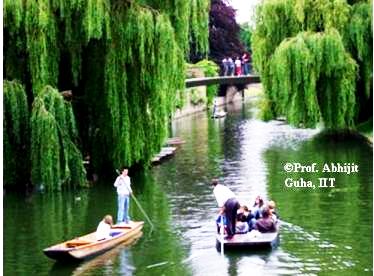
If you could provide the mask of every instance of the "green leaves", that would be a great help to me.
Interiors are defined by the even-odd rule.
[[[202,68],[205,76],[208,77],[218,76],[219,74],[219,67],[215,62],[208,60],[204,59],[195,64],[195,66]],[[207,95],[207,105],[213,104],[213,100],[218,88],[218,85],[209,85],[208,84],[206,93]]]
[[[283,41],[278,47],[270,63],[271,71],[273,78],[271,98],[274,102],[278,113],[286,115],[288,121],[294,125],[304,127],[315,127],[322,118],[326,128],[333,129],[348,128],[353,127],[355,95],[356,64],[345,51],[339,32],[333,30],[323,33],[300,33],[296,37]]]
[[[265,2],[258,8],[257,19],[257,25],[253,35],[253,46],[255,67],[260,71],[266,95],[266,112],[265,117],[272,118],[279,116],[285,116],[290,123],[299,127],[315,127],[321,121],[325,127],[333,130],[354,128],[359,108],[363,108],[362,101],[362,93],[355,86],[363,80],[365,84],[366,97],[370,97],[370,81],[372,74],[372,69],[368,69],[372,63],[372,49],[371,14],[368,3],[356,4],[352,7],[342,0],[271,0]],[[352,59],[351,55],[357,60]]]
[[[33,185],[43,184],[49,191],[71,185],[76,186],[85,184],[82,156],[77,146],[79,140],[90,153],[96,172],[103,165],[117,167],[121,165],[146,164],[161,147],[168,133],[169,118],[176,105],[176,94],[184,88],[185,64],[184,58],[188,55],[190,39],[194,39],[200,51],[208,52],[208,28],[209,0],[172,0],[166,1],[152,0],[119,1],[101,0],[6,0],[4,4],[6,46],[5,50],[5,79],[18,79],[30,88],[27,92],[33,104],[31,118],[31,141],[22,145],[31,150],[31,173]],[[10,95],[9,100],[6,140],[11,141],[12,131],[19,128],[21,108]],[[72,90],[77,99],[76,112],[84,122],[78,122],[82,133],[78,133],[72,106],[59,95],[58,90]],[[5,148],[10,157],[13,149],[9,142]],[[69,65],[71,72],[63,72]]]
[[[76,138],[77,131],[75,127],[71,104],[64,102],[63,98],[58,91],[47,85],[38,95],[34,100],[31,118],[31,160],[32,168],[31,173],[32,183],[35,185],[42,185],[48,190],[59,190],[64,186],[70,186],[77,187],[86,185],[86,173],[83,164],[83,158],[74,141]]]
[[[29,144],[29,132],[30,128],[29,123],[29,110],[27,100],[27,98],[24,87],[17,81],[9,81],[5,80],[3,87],[4,94],[3,98],[4,102],[4,142],[4,183],[13,185],[22,180],[26,173],[29,163],[28,159],[29,155],[29,148],[25,146]]]

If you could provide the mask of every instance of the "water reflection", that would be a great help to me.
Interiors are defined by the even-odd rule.
[[[371,274],[372,267],[372,149],[360,140],[355,139],[338,142],[327,137],[317,136],[318,130],[304,130],[292,128],[279,121],[261,122],[255,118],[257,111],[253,104],[227,105],[228,116],[217,121],[202,113],[177,120],[172,127],[173,135],[180,137],[187,142],[180,146],[174,158],[149,171],[132,175],[134,193],[155,225],[153,233],[145,222],[143,236],[131,247],[119,247],[89,262],[63,266],[55,265],[42,254],[42,249],[52,244],[93,231],[104,214],[117,212],[116,194],[112,181],[103,181],[89,190],[61,193],[54,195],[36,195],[26,201],[22,196],[7,193],[4,200],[4,275],[48,274],[53,275],[205,275],[315,275],[319,274],[332,275],[347,273],[354,275]],[[283,224],[281,229],[280,246],[271,251],[250,253],[227,253],[222,257],[215,247],[215,220],[218,210],[209,182],[216,175],[237,194],[241,202],[252,205],[257,194],[276,201]],[[316,163],[337,162],[356,162],[360,168],[359,174],[331,174],[285,173],[283,168],[284,162]],[[298,190],[284,189],[284,177],[309,178],[316,181],[319,176],[336,177],[336,188],[329,190]],[[144,219],[135,204],[131,204],[131,218]]]
[[[269,192],[273,198],[277,198],[279,207],[282,211],[282,218],[290,223],[284,226],[284,248],[295,253],[305,264],[305,272],[316,271],[350,271],[356,273],[364,273],[372,268],[372,249],[371,244],[372,234],[372,148],[365,143],[354,138],[343,141],[337,141],[328,136],[319,136],[315,138],[297,143],[292,148],[276,145],[269,148],[264,154],[269,172]],[[359,165],[360,170],[357,174],[331,173],[323,173],[321,169],[316,173],[285,173],[281,167],[287,162],[298,162],[305,164],[317,163],[317,167],[322,168],[324,163],[354,163]],[[286,177],[309,179],[318,184],[318,177],[336,177],[336,188],[298,189],[285,188],[284,181]]]
[[[157,180],[166,179],[162,186],[169,198],[175,223],[183,229],[182,233],[190,255],[185,261],[190,265],[194,275],[248,275],[249,271],[255,275],[283,275],[332,273],[344,271],[350,271],[357,274],[371,271],[371,257],[371,246],[372,220],[371,216],[372,180],[372,148],[357,139],[338,143],[330,138],[315,137],[319,130],[295,129],[280,121],[262,122],[253,118],[256,111],[249,103],[244,109],[233,106],[228,107],[228,116],[220,121],[211,119],[201,114],[196,115],[188,120],[177,121],[173,126],[173,135],[182,137],[186,142],[174,158],[153,171]],[[266,199],[273,199],[277,202],[284,224],[281,235],[281,245],[267,256],[239,254],[238,256],[227,255],[223,258],[211,248],[215,245],[214,234],[214,219],[218,208],[208,184],[211,177],[216,175],[238,195],[241,202],[252,205],[255,197],[260,194]],[[321,163],[330,161],[339,162],[360,162],[361,172],[353,176],[334,175],[339,186],[329,191],[301,191],[283,189],[285,177],[307,177],[316,180],[321,174],[286,174],[283,168],[284,162]],[[325,178],[333,175],[323,174]]]

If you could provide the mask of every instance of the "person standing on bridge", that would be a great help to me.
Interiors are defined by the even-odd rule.
[[[213,191],[215,197],[219,207],[220,207],[219,215],[225,215],[227,224],[227,239],[232,239],[235,233],[236,221],[237,211],[240,207],[240,205],[236,198],[235,194],[227,187],[221,184],[219,184],[218,179],[212,179],[211,183],[214,188]]]
[[[117,189],[118,199],[118,204],[117,223],[121,223],[122,222],[126,223],[126,224],[130,222],[129,212],[130,200],[130,196],[132,193],[130,177],[128,175],[128,168],[124,167],[123,167],[121,171],[121,175],[118,176],[114,184],[114,185]]]
[[[247,56],[248,54],[248,74],[252,73],[251,72],[251,68],[252,60],[251,52],[248,52]]]
[[[228,58],[224,57],[224,58],[222,61],[223,70],[222,68],[223,76],[227,76],[228,75],[229,67],[229,63]]]
[[[235,61],[235,75],[240,76],[241,74],[241,69],[242,63],[239,57],[237,57]]]
[[[249,66],[248,61],[249,63],[249,57],[248,53],[244,53],[242,57],[242,69],[243,75],[248,75],[249,73]]]
[[[234,75],[235,65],[231,57],[229,57],[228,60],[228,64],[229,70],[228,74],[229,76],[233,76]]]

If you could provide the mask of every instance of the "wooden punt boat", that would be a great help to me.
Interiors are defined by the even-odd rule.
[[[223,111],[218,111],[212,114],[212,118],[222,118],[226,116],[227,112]]]
[[[132,240],[140,234],[144,223],[142,220],[138,222],[131,222],[130,224],[120,225],[116,225],[112,226],[112,232],[118,233],[116,235],[110,238],[98,241],[96,239],[96,232],[91,233],[77,238],[54,245],[43,250],[44,254],[50,258],[59,261],[70,261],[75,260],[77,261],[87,259],[103,253],[109,250],[119,244],[129,240]]]
[[[279,240],[279,232],[268,233],[252,232],[254,231],[243,234],[236,234],[232,239],[228,240],[223,240],[224,245],[224,249],[249,249],[247,250],[260,249],[273,248],[278,244]],[[221,242],[222,238],[220,234],[217,234],[216,239],[216,245],[218,250],[222,249],[221,248]]]

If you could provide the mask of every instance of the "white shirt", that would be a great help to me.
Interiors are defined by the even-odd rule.
[[[111,236],[110,237],[111,226],[103,221],[101,221],[98,226],[96,232],[96,239],[99,240],[110,238]]]
[[[235,198],[235,194],[227,187],[223,185],[219,184],[217,184],[214,189],[213,192],[216,199],[219,207],[223,207],[227,200],[231,198]]]
[[[129,176],[125,176],[121,175],[119,176],[118,176],[114,184],[114,185],[117,189],[117,193],[120,195],[128,195],[131,193],[132,193],[130,177]]]

